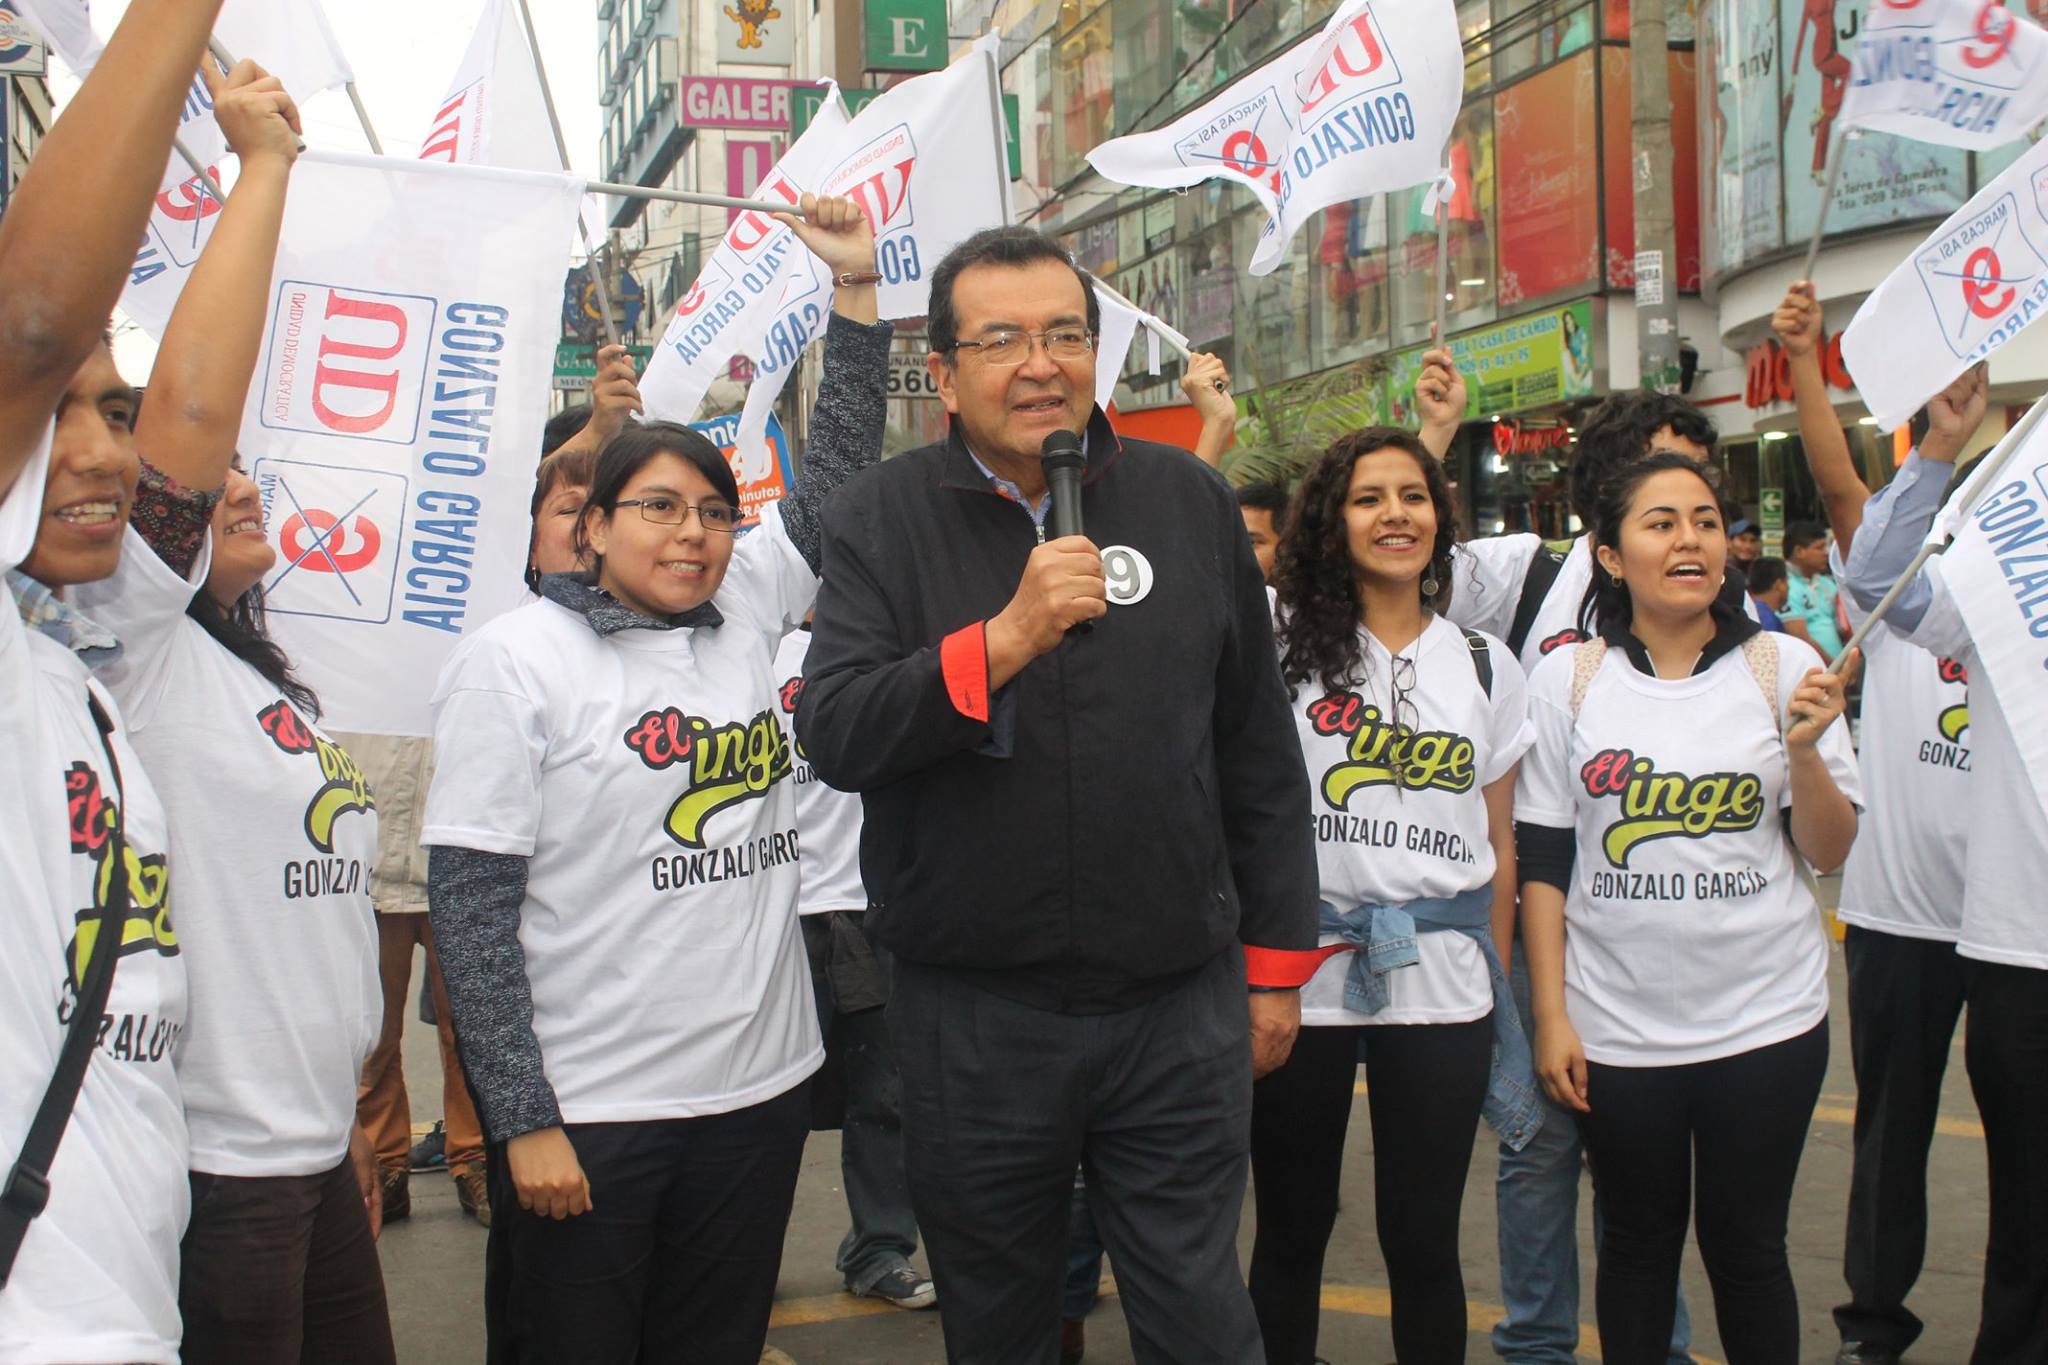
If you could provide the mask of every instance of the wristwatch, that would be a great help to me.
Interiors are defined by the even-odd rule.
[[[878,283],[884,277],[877,271],[846,271],[833,276],[833,284],[837,287],[846,287]]]

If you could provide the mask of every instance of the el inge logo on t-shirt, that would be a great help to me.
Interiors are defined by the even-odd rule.
[[[1307,713],[1317,735],[1349,737],[1345,761],[1330,767],[1321,784],[1322,795],[1333,808],[1343,809],[1352,794],[1360,788],[1389,785],[1408,790],[1434,789],[1457,795],[1471,790],[1475,781],[1475,746],[1469,738],[1447,731],[1417,731],[1385,719],[1377,706],[1365,703],[1358,694],[1347,691],[1328,695],[1309,705]]]
[[[335,822],[345,813],[374,811],[375,799],[361,769],[345,749],[315,732],[286,701],[281,699],[258,713],[257,723],[283,753],[294,755],[316,752],[325,781],[310,803],[304,817],[304,829],[309,842],[321,853],[332,854]]]
[[[86,762],[74,762],[64,776],[72,851],[92,859],[92,906],[77,912],[75,934],[67,953],[69,996],[75,999],[94,951],[100,923],[112,886],[113,856],[121,814],[114,802],[108,800],[96,772]],[[162,854],[140,854],[123,839],[121,846],[129,901],[116,952],[122,956],[152,950],[166,957],[180,953],[179,940],[170,920],[168,900],[168,868]],[[68,1020],[69,1004],[60,1007],[60,1022]]]
[[[1588,794],[1595,799],[1618,796],[1621,816],[1606,829],[1601,846],[1610,865],[1626,870],[1631,853],[1638,845],[1656,839],[1676,836],[1700,839],[1715,833],[1745,832],[1758,827],[1764,810],[1761,781],[1753,774],[1720,771],[1696,777],[1655,771],[1655,761],[1620,748],[1598,752],[1582,766],[1580,777]]]
[[[647,711],[622,739],[650,770],[662,771],[680,763],[687,764],[685,789],[671,805],[664,822],[665,831],[685,848],[704,849],[704,827],[713,814],[744,800],[761,797],[792,769],[790,749],[781,725],[767,709],[746,722],[732,722],[714,729],[707,719],[671,707]]]

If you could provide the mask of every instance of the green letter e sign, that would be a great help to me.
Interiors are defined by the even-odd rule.
[[[865,0],[866,69],[873,71],[931,71],[945,68],[949,53],[946,0]]]

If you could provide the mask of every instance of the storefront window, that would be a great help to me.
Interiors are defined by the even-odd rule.
[[[1494,123],[1490,101],[1482,100],[1465,106],[1455,124],[1448,154],[1457,188],[1445,205],[1450,261],[1447,279],[1451,327],[1461,328],[1492,320],[1496,313],[1496,157]]]
[[[1500,168],[1500,234],[1498,299],[1502,308],[1510,309],[1594,287],[1599,277],[1598,123],[1591,49],[1498,92],[1493,100]]]
[[[1592,44],[1597,20],[1597,8],[1592,0],[1547,0],[1532,6],[1525,0],[1494,0],[1494,78],[1503,85],[1534,69],[1548,65]]]
[[[1158,101],[1180,64],[1173,62],[1169,9],[1157,0],[1112,0],[1110,7],[1114,13],[1114,127],[1120,130],[1137,127],[1137,120]]]
[[[1391,315],[1386,198],[1378,196],[1329,207],[1304,228],[1312,243],[1317,298],[1314,363],[1320,368],[1347,362],[1387,348]]]
[[[1310,371],[1310,319],[1312,292],[1308,234],[1298,232],[1272,272],[1260,278],[1243,273],[1239,276],[1235,314],[1240,387],[1262,386]],[[1233,221],[1233,260],[1249,262],[1265,225],[1264,214],[1255,210],[1238,214]]]
[[[1063,183],[1083,169],[1085,154],[1113,134],[1114,109],[1111,13],[1105,5],[1056,40],[1054,56],[1055,183]]]

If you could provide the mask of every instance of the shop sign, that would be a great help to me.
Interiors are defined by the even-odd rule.
[[[889,370],[885,391],[888,399],[937,400],[940,396],[936,379],[932,376],[927,362],[928,348],[920,336],[909,350],[893,349],[889,355]]]
[[[717,61],[789,68],[793,61],[795,17],[785,17],[785,8],[793,10],[794,6],[780,7],[771,0],[737,0],[732,4],[721,5],[712,17],[717,37]]]
[[[1537,427],[1526,427],[1518,420],[1508,419],[1493,424],[1493,442],[1497,453],[1504,457],[1526,456],[1569,449],[1574,439],[1569,429],[1561,423]]]
[[[1455,362],[1468,384],[1467,420],[1531,409],[1593,394],[1593,358],[1590,299],[1581,301],[1452,337],[1449,345]],[[1392,362],[1389,391],[1397,425],[1413,422],[1413,391],[1427,346],[1398,353]]]
[[[563,391],[582,392],[592,388],[596,372],[595,347],[578,343],[562,343],[556,348],[552,388]],[[652,345],[630,345],[628,350],[637,372],[643,371],[653,353]]]
[[[1175,197],[1170,195],[1156,199],[1145,205],[1143,212],[1144,249],[1146,254],[1159,251],[1170,245],[1174,239],[1175,221]]]
[[[1744,400],[1747,407],[1757,409],[1783,402],[1793,402],[1794,396],[1788,358],[1776,340],[1767,340],[1745,353],[1746,375]],[[1849,390],[1854,387],[1842,355],[1840,334],[1824,334],[1820,353],[1823,378],[1830,388]]]
[[[933,71],[945,68],[948,58],[948,24],[946,0],[865,0],[865,66],[868,71]]]
[[[802,136],[824,101],[827,88],[821,84],[797,85],[791,92],[790,113],[790,128],[792,140]],[[850,116],[857,116],[866,106],[885,92],[881,89],[861,88],[841,88],[840,93]]]
[[[792,87],[802,88],[810,83],[708,76],[685,75],[680,78],[679,91],[683,126],[695,128],[717,128],[780,133],[790,125]]]

